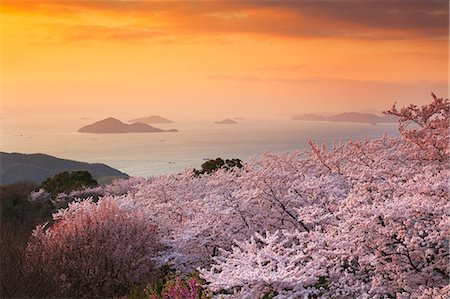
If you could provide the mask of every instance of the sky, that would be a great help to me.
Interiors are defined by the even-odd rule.
[[[170,118],[265,116],[287,116],[303,113],[335,113],[353,111],[381,111],[390,108],[395,101],[400,105],[429,103],[431,91],[440,97],[448,97],[449,6],[448,1],[273,1],[160,1],[92,0],[14,1],[2,0],[0,4],[1,49],[0,78],[1,114],[26,116],[52,113],[60,115],[84,115],[136,117],[157,114]]]

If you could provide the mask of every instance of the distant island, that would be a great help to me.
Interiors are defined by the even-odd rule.
[[[10,153],[0,152],[0,160],[1,164],[0,181],[1,185],[13,183],[19,181],[32,181],[40,183],[49,177],[61,172],[66,171],[87,170],[99,183],[109,182],[113,179],[119,177],[126,178],[130,177],[127,174],[104,164],[96,163],[89,163],[57,158],[53,156],[38,153],[34,154]]]
[[[105,119],[83,127],[78,130],[78,132],[87,133],[97,133],[101,134],[110,133],[138,133],[161,132],[178,132],[178,130],[174,129],[167,130],[159,129],[144,123],[138,123],[128,124],[124,123],[117,119],[110,117]]]
[[[128,121],[128,122],[133,123],[145,123],[150,124],[161,123],[172,123],[174,122],[170,120],[165,118],[158,115],[151,115],[151,116],[134,119]]]
[[[236,124],[238,123],[234,120],[230,119],[225,119],[221,121],[213,122],[216,124]]]
[[[303,114],[301,115],[297,115],[291,118],[294,120],[298,120],[313,121],[325,121],[328,119],[324,116],[315,114]]]
[[[368,113],[348,112],[350,113],[344,113],[333,115],[327,117],[322,115],[312,114],[308,114],[296,115],[290,119],[296,120],[311,121],[319,121],[342,122],[367,123],[371,124],[384,123],[395,123],[398,121],[397,117],[392,115],[380,116],[374,114]]]

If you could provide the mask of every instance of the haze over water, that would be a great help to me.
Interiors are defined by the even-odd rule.
[[[224,125],[214,124],[215,119],[177,121],[170,124],[157,124],[153,126],[165,129],[176,128],[179,133],[138,133],[116,134],[91,134],[75,132],[82,126],[98,119],[71,119],[67,117],[44,117],[38,122],[24,118],[1,118],[0,150],[7,152],[34,153],[44,153],[62,158],[94,163],[103,163],[120,170],[132,176],[148,176],[178,172],[190,167],[199,168],[206,158],[239,158],[245,161],[265,152],[280,153],[308,148],[308,140],[330,144],[335,140],[361,139],[367,136],[379,137],[386,133],[391,136],[398,136],[396,124],[368,124],[295,121],[281,116],[268,119],[258,118],[248,118],[238,121],[238,125]]]

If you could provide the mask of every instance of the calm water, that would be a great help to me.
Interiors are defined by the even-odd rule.
[[[220,157],[227,158],[239,158],[245,161],[249,158],[265,152],[278,153],[306,148],[308,140],[330,143],[334,140],[360,139],[367,136],[378,137],[386,133],[391,136],[398,136],[397,126],[393,124],[381,124],[375,125],[363,124],[294,121],[287,118],[253,119],[238,120],[239,125],[221,125],[213,124],[213,120],[195,121],[178,121],[172,124],[154,125],[163,129],[177,128],[179,133],[97,134],[76,133],[76,129],[100,119],[88,119],[90,120],[63,118],[57,119],[53,118],[41,118],[38,122],[26,119],[8,118],[0,119],[0,150],[6,152],[35,153],[44,153],[58,157],[80,161],[104,163],[134,176],[147,176],[177,172],[188,167],[200,167],[204,159]]]

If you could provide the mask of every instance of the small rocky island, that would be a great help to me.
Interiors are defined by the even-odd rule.
[[[159,129],[144,123],[138,123],[128,124],[124,123],[117,119],[110,117],[105,119],[83,127],[78,130],[78,132],[87,133],[109,134],[110,133],[139,133],[162,132],[178,132],[178,130],[174,129],[167,130]]]
[[[230,119],[225,119],[221,121],[213,122],[216,124],[236,124],[238,123],[234,120]]]
[[[166,118],[162,117],[158,115],[150,115],[152,116],[138,118],[136,119],[129,120],[128,122],[133,123],[145,123],[149,124],[162,123],[173,123],[173,121]]]

